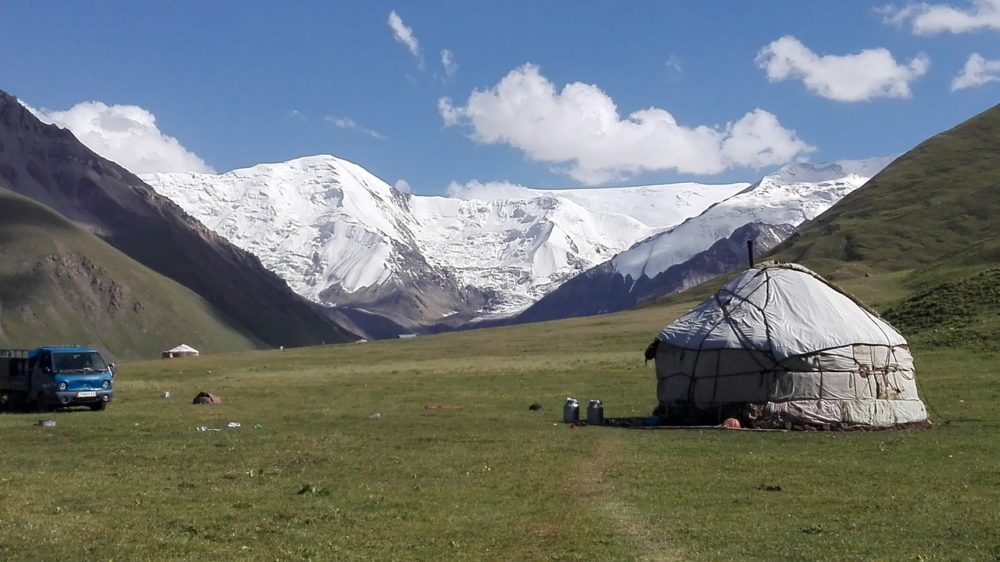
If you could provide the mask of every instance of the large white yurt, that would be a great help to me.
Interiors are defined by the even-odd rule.
[[[757,426],[865,426],[886,427],[927,421],[927,412],[918,395],[913,362],[906,340],[891,326],[864,305],[813,272],[795,264],[766,263],[746,270],[701,304],[665,328],[658,335],[655,354],[658,401],[657,412],[674,421],[717,423],[730,416]]]

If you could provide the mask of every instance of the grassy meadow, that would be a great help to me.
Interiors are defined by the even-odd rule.
[[[413,339],[123,364],[115,402],[106,411],[0,415],[0,559],[8,560],[461,560],[958,560],[1000,558],[1000,356],[945,348],[915,349],[923,395],[936,413],[933,429],[867,432],[755,432],[568,427],[560,422],[564,396],[604,399],[607,417],[647,416],[655,401],[653,365],[643,366],[642,351],[662,326],[693,304],[674,302],[614,315]],[[859,284],[851,289],[875,300],[893,298],[896,277]],[[190,399],[202,389],[222,396],[221,406],[193,406]],[[53,429],[36,425],[45,418],[58,422]],[[528,411],[534,401],[545,406],[541,412]]]

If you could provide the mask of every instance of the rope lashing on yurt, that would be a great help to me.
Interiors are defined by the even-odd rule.
[[[763,316],[764,309],[749,301],[749,298],[763,287],[765,288],[765,305],[770,300],[769,284],[766,279],[763,284],[752,291],[745,297],[740,295],[733,291],[720,290],[713,296],[723,316],[709,328],[699,342],[688,387],[688,408],[694,401],[694,388],[697,378],[694,374],[702,357],[705,342],[716,329],[725,322],[729,326],[745,348],[760,351],[753,346],[751,338],[740,330],[738,321],[732,317],[731,304],[734,301],[759,310]],[[769,327],[765,322],[765,327],[769,349],[766,354],[771,358],[772,365],[777,363]],[[713,401],[716,395],[718,379],[722,376],[718,372],[719,367],[718,352],[716,362],[716,373],[713,391]],[[769,370],[770,366],[764,364],[754,355],[750,355],[762,372]],[[728,300],[723,300],[721,296],[728,296]],[[746,286],[744,283],[738,290]]]

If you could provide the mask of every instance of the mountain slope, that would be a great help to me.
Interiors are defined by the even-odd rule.
[[[294,294],[280,278],[263,268],[257,259],[206,228],[167,199],[159,195],[130,172],[88,150],[68,131],[42,123],[11,96],[0,92],[0,185],[40,202],[73,221],[86,226],[111,245],[137,261],[186,286],[203,297],[237,326],[269,345],[301,345],[349,340],[355,337],[327,318],[311,304]]]
[[[823,165],[795,164],[784,168],[740,192],[712,206],[697,217],[691,218],[674,228],[646,239],[614,257],[607,262],[564,284],[518,316],[517,321],[537,321],[621,310],[671,292],[679,291],[746,263],[745,242],[747,237],[758,238],[758,255],[773,247],[793,233],[796,225],[816,216],[865,182],[868,175],[885,163],[885,158],[868,161],[836,163]]]
[[[1000,109],[1000,104],[919,144],[877,175],[864,187],[847,196],[834,207],[803,228],[799,234],[776,250],[776,259],[802,262],[826,274],[848,273],[853,268],[872,270],[901,270],[934,263],[965,251],[969,246],[996,239],[1000,232],[1000,156]]]
[[[766,176],[749,188],[715,205],[700,215],[613,258],[612,263],[614,271],[635,282],[644,277],[651,278],[672,265],[683,262],[711,245],[714,241],[729,237],[735,228],[751,222],[779,225],[784,224],[797,225],[822,213],[846,195],[866,182],[868,177],[852,173],[837,163],[823,165],[803,164],[788,165],[774,174]]]
[[[330,156],[313,156],[275,164],[264,164],[223,174],[149,174],[144,179],[217,232],[255,254],[302,295],[319,302],[377,312],[403,325],[424,326],[442,321],[457,322],[483,314],[509,313],[523,308],[561,282],[624,249],[636,241],[698,213],[711,204],[744,188],[746,184],[711,186],[692,184],[616,189],[555,191],[516,189],[514,194],[487,198],[428,197],[400,193],[358,165]]]
[[[170,197],[218,233],[261,258],[268,267],[288,281],[296,292],[314,301],[369,310],[404,324],[419,324],[424,318],[436,318],[456,312],[455,303],[471,308],[482,308],[491,296],[490,292],[461,284],[450,271],[429,262],[418,249],[415,233],[420,227],[409,212],[409,196],[395,190],[357,165],[330,157],[311,157],[280,164],[265,164],[224,174],[151,174],[144,176],[158,191]]]
[[[162,350],[184,342],[209,352],[250,350],[260,343],[236,330],[204,300],[189,290],[141,265],[53,211],[32,200],[0,188],[0,347],[33,347],[45,342],[92,344],[123,358],[156,358]]]
[[[760,223],[750,223],[734,230],[729,237],[718,240],[707,249],[680,263],[672,265],[652,278],[643,276],[634,284],[629,283],[630,279],[614,272],[612,261],[606,262],[568,281],[514,318],[514,322],[533,322],[606,313],[627,309],[663,295],[684,290],[734,269],[747,262],[747,240],[753,240],[756,255],[763,254],[793,233],[795,228],[790,225],[772,225]]]

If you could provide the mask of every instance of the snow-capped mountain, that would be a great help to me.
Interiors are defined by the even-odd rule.
[[[762,255],[796,231],[792,225],[771,225],[760,223],[749,223],[738,228],[728,237],[717,241],[708,248],[685,261],[671,266],[651,278],[643,277],[636,281],[614,272],[612,262],[608,261],[571,279],[515,317],[504,321],[506,324],[541,321],[578,316],[585,316],[611,312],[633,307],[644,302],[694,286],[746,264],[747,260],[746,240],[754,240],[755,255]]]
[[[796,226],[819,215],[849,193],[864,184],[870,177],[852,173],[857,169],[866,169],[861,163],[852,162],[853,167],[834,163],[822,165],[803,163],[789,165],[768,176],[741,192],[713,206],[697,217],[686,221],[675,228],[650,238],[612,259],[613,271],[636,282],[643,276],[651,278],[673,265],[683,262],[709,247],[716,241],[728,237],[736,228],[751,222],[776,225],[785,224]]]
[[[607,259],[642,239],[673,225],[743,188],[745,184],[714,185],[678,184],[615,189],[546,191],[527,189],[521,197],[490,200],[415,196],[411,198],[411,208],[420,225],[419,246],[431,262],[453,271],[465,284],[493,289],[501,296],[488,313],[510,313],[528,306],[563,281]],[[657,207],[663,209],[659,214],[648,211]]]
[[[314,156],[276,164],[264,164],[223,174],[147,174],[142,179],[221,235],[256,255],[297,292],[313,300],[336,305],[348,305],[382,313],[407,326],[427,325],[446,317],[467,318],[492,314],[508,314],[526,307],[563,281],[621,252],[638,241],[667,229],[746,188],[748,184],[707,185],[692,183],[623,188],[580,190],[544,190],[518,189],[515,194],[497,199],[418,196],[399,192],[358,165],[330,156]]]
[[[673,228],[652,236],[556,289],[520,315],[520,321],[533,321],[619,310],[657,296],[681,290],[745,263],[745,239],[755,239],[760,252],[771,248],[793,233],[796,226],[819,215],[846,195],[861,186],[891,160],[881,158],[861,161],[848,161],[822,165],[803,163],[786,166],[744,190],[712,206],[702,213]]]

